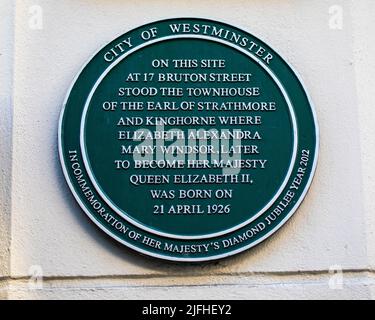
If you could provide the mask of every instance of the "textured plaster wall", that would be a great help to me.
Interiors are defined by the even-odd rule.
[[[147,0],[141,1],[103,0],[1,0],[1,14],[8,11],[7,19],[1,21],[7,27],[6,42],[1,44],[1,81],[8,85],[1,86],[0,155],[1,170],[0,207],[0,274],[5,278],[0,284],[0,295],[5,292],[12,298],[265,298],[370,298],[374,296],[375,281],[372,269],[375,263],[374,244],[374,162],[375,158],[373,97],[374,77],[374,47],[373,40],[375,6],[372,0],[323,0],[247,1],[233,0],[183,1]],[[139,255],[113,241],[97,229],[79,208],[65,183],[58,158],[57,145],[58,118],[66,92],[79,69],[94,52],[120,34],[150,21],[178,16],[196,16],[220,20],[243,28],[267,42],[295,67],[302,77],[315,105],[321,132],[320,158],[314,181],[304,202],[291,220],[276,234],[255,248],[234,257],[216,262],[185,265],[160,261]],[[329,9],[333,4],[343,9],[343,29],[336,30],[329,27],[330,18]],[[38,4],[43,10],[43,27],[40,31],[30,28],[30,8]],[[343,269],[343,289],[333,290],[336,279],[340,285],[341,279],[329,273],[330,268]],[[29,274],[44,275],[44,282],[34,287]],[[10,265],[7,253],[11,231]]]
[[[361,138],[361,147],[363,186],[364,194],[364,205],[365,207],[368,243],[368,253],[370,265],[374,270],[375,264],[375,203],[374,199],[375,181],[375,137],[375,110],[374,106],[375,100],[374,96],[375,80],[375,39],[369,39],[366,35],[372,36],[375,32],[375,21],[374,17],[375,9],[375,2],[368,3],[359,1],[352,9],[354,31],[353,34],[357,89]]]
[[[14,30],[13,26],[14,16],[13,14],[14,10],[12,2],[0,2],[0,95],[0,299],[6,298],[7,292],[5,289],[6,281],[1,279],[5,279],[9,276],[10,268],[10,258],[9,254],[10,240],[10,216],[11,182],[11,144],[12,116],[12,100],[13,58]]]

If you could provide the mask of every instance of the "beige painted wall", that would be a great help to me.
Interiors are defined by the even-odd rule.
[[[373,0],[321,0],[249,1],[231,0],[185,1],[145,0],[141,1],[103,0],[1,0],[0,13],[8,12],[6,20],[1,19],[8,31],[5,43],[1,44],[0,64],[6,66],[0,77],[1,84],[1,113],[6,115],[0,122],[1,205],[0,230],[2,235],[0,247],[0,293],[11,298],[312,298],[374,298],[375,232],[374,162],[375,154],[374,110],[375,46],[373,41],[375,5]],[[220,20],[241,27],[267,42],[297,69],[303,79],[316,107],[321,134],[320,159],[312,186],[300,209],[278,233],[257,247],[234,257],[215,262],[183,265],[155,260],[132,252],[102,234],[86,217],[74,200],[64,180],[57,154],[57,124],[64,97],[75,75],[86,60],[99,48],[127,30],[154,20],[180,16],[194,16]],[[43,28],[33,30],[33,5],[39,5],[43,12]],[[335,29],[334,11],[343,8],[343,29]],[[43,283],[30,280],[30,274],[44,276]],[[328,271],[335,268],[344,270],[338,276]],[[7,254],[11,235],[10,258]],[[341,289],[341,276],[345,282]]]

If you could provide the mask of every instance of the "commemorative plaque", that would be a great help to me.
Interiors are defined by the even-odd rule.
[[[288,64],[269,46],[249,33],[227,24],[210,20],[190,18],[178,18],[151,23],[125,33],[99,51],[82,69],[68,93],[60,119],[59,134],[60,159],[67,182],[77,201],[93,222],[114,239],[139,252],[159,258],[178,261],[200,261],[217,259],[238,253],[256,245],[279,229],[297,209],[309,188],[317,162],[318,136],[315,114],[308,96],[298,77]]]

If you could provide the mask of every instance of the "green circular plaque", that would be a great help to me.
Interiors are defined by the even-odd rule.
[[[239,253],[261,242],[282,226],[295,211],[303,199],[311,182],[317,161],[318,145],[318,132],[315,114],[308,96],[298,77],[284,60],[266,44],[249,33],[224,23],[204,19],[181,18],[155,22],[128,32],[101,49],[80,72],[69,92],[60,118],[59,135],[59,149],[63,170],[69,186],[81,207],[100,228],[112,237],[129,247],[145,254],[164,259],[180,261],[200,261],[217,259]]]

